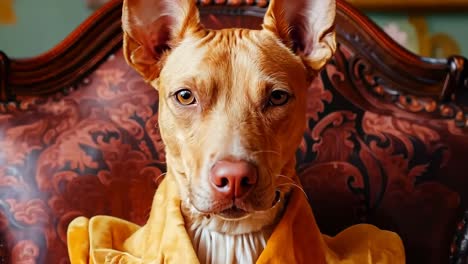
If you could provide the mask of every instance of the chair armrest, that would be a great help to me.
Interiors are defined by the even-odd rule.
[[[458,224],[455,233],[453,241],[451,246],[450,259],[450,264],[464,264],[468,263],[468,211],[465,211],[462,219]]]
[[[0,232],[0,264],[7,264],[8,262],[8,253],[6,241],[5,237]]]

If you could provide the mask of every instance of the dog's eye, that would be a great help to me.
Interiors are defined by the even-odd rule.
[[[269,101],[269,105],[274,106],[280,106],[284,105],[289,101],[290,97],[290,95],[285,91],[279,90],[275,90],[271,93]]]
[[[191,105],[195,103],[196,102],[194,94],[189,90],[188,89],[185,89],[178,91],[175,96],[177,101],[181,104],[184,105]]]

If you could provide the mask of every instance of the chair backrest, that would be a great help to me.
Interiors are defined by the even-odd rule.
[[[336,27],[339,46],[335,56],[308,89],[308,126],[297,152],[297,169],[322,232],[333,235],[349,225],[365,222],[398,232],[404,241],[409,263],[443,263],[461,261],[466,253],[462,243],[466,232],[466,221],[461,220],[468,201],[468,142],[467,113],[468,73],[466,59],[456,56],[443,60],[417,57],[399,46],[366,17],[344,2],[338,0]],[[115,0],[96,12],[56,48],[39,57],[23,60],[11,59],[0,52],[0,204],[0,262],[67,263],[66,230],[68,223],[77,216],[112,215],[142,224],[146,221],[154,193],[166,169],[164,149],[158,130],[158,94],[141,79],[125,62],[121,53],[121,1]],[[236,27],[259,28],[267,1],[253,1],[240,5],[201,1],[202,20],[209,28]]]

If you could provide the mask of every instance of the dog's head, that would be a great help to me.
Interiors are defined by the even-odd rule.
[[[128,63],[159,91],[159,119],[161,135],[166,145],[166,155],[169,171],[176,179],[179,185],[181,198],[197,214],[218,216],[227,221],[238,221],[268,212],[278,200],[278,194],[283,195],[294,185],[295,151],[300,143],[306,122],[306,90],[311,80],[333,54],[336,48],[334,30],[335,0],[276,0],[271,2],[265,16],[262,30],[233,29],[209,30],[201,25],[198,11],[193,0],[125,0],[123,10],[124,53]]]

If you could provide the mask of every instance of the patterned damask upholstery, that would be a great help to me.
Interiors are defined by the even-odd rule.
[[[79,215],[91,216],[99,214],[108,214],[131,220],[140,224],[144,223],[149,212],[151,202],[158,180],[165,168],[163,146],[159,136],[157,124],[157,92],[146,85],[138,75],[126,65],[120,52],[111,56],[106,63],[68,95],[45,98],[21,98],[21,109],[0,115],[1,155],[0,179],[1,201],[0,230],[6,231],[12,252],[11,258],[13,262],[32,261],[27,263],[66,263],[66,229],[69,222]]]
[[[165,166],[164,148],[158,130],[158,92],[150,87],[125,63],[121,51],[117,52],[79,84],[63,93],[45,97],[18,97],[19,105],[0,113],[0,232],[5,238],[12,263],[68,263],[66,247],[66,229],[69,222],[77,216],[111,215],[142,224],[146,221],[154,192],[164,176]],[[465,203],[458,193],[468,188],[460,179],[466,176],[468,165],[461,157],[468,146],[467,137],[450,121],[406,118],[366,111],[353,105],[347,96],[340,91],[340,86],[349,84],[349,76],[342,71],[339,61],[350,59],[353,55],[344,45],[340,45],[338,54],[308,89],[308,127],[304,134],[304,139],[297,152],[298,169],[303,185],[323,233],[334,234],[352,224],[367,222],[398,232],[404,240],[409,263],[447,263],[451,237],[455,229],[460,203]]]

